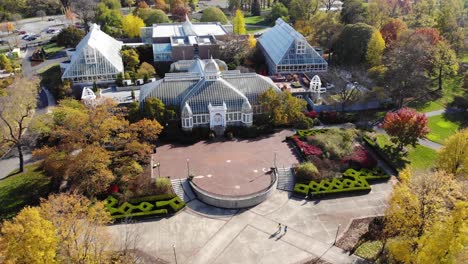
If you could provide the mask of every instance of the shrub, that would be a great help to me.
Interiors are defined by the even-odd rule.
[[[325,158],[321,158],[317,156],[309,156],[308,155],[307,160],[313,163],[317,168],[319,172],[318,178],[317,176],[316,179],[321,178],[319,179],[334,178],[339,177],[341,176],[341,172],[345,169],[345,164],[344,164],[340,161],[336,161]]]
[[[171,182],[169,178],[156,178],[155,183],[155,192],[158,194],[167,194],[171,192],[171,186],[172,188]]]
[[[318,113],[317,112],[312,110],[313,111],[306,112],[305,115],[309,117],[314,119],[318,117]]]
[[[169,200],[174,198],[178,195],[171,193],[167,194],[163,194],[148,196],[138,197],[130,199],[128,202],[132,204],[137,204],[143,202],[151,202]]]
[[[313,179],[316,179],[316,177],[318,174],[318,170],[314,164],[310,162],[305,162],[296,167],[295,170],[295,174],[297,178],[301,181],[309,181]]]
[[[316,135],[313,139],[314,143],[320,147],[331,159],[340,159],[346,156],[351,154],[353,150],[353,146],[351,141],[345,141],[343,136],[339,134],[328,133],[324,134],[320,134]]]
[[[367,181],[383,179],[389,179],[390,177],[389,175],[385,173],[382,169],[378,168],[368,169],[364,168],[359,170],[356,170],[351,168],[347,170],[342,174],[346,177],[360,177],[366,179]]]
[[[355,149],[352,155],[344,158],[342,162],[346,162],[351,166],[359,169],[362,168],[368,168],[366,169],[374,168],[377,164],[377,160],[363,147],[362,146],[355,148]]]
[[[347,176],[340,179],[327,179],[319,181],[310,181],[308,185],[299,183],[295,185],[294,190],[295,193],[306,196],[309,195],[314,195],[333,194],[346,192],[363,191],[370,191],[371,188],[366,179],[361,177],[358,175],[356,176]]]

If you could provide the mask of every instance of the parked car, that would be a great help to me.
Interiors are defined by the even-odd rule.
[[[22,38],[22,39],[26,39],[30,37],[32,35],[25,34]]]
[[[37,37],[33,35],[34,36],[30,36],[24,40],[30,41],[33,41],[37,39]]]
[[[0,45],[7,44],[9,43],[5,40],[0,40]]]
[[[21,35],[26,34],[26,31],[19,31],[18,34]]]
[[[55,19],[53,18],[48,18],[48,21],[55,21]]]

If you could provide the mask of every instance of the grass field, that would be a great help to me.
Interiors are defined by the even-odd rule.
[[[468,63],[468,51],[464,51],[462,54],[461,58],[460,62],[461,60],[461,63]]]
[[[245,17],[245,24],[248,25],[266,25],[266,22],[264,17],[262,16],[252,16],[248,17]]]
[[[412,102],[407,106],[414,108],[418,111],[424,113],[443,109],[449,105],[454,99],[456,97],[464,96],[464,92],[461,88],[463,80],[463,76],[457,76],[450,80],[446,80],[443,86],[442,96],[439,98],[431,101],[425,102]]]
[[[38,169],[38,165],[34,164],[25,167],[25,172],[18,174],[12,174],[4,179],[0,180],[0,222],[5,219],[8,219],[14,216],[24,207],[28,205],[37,205],[40,197],[46,197],[50,191],[50,178],[46,177],[42,170]]]
[[[427,135],[427,139],[438,143],[443,144],[446,139],[450,136],[456,133],[456,131],[462,127],[464,122],[465,122],[463,114],[459,113],[460,114],[448,114],[433,116],[428,118],[428,125],[430,129],[430,133]]]
[[[66,47],[59,46],[58,47],[56,43],[50,43],[43,46],[44,50],[46,53],[47,54],[53,54],[60,51],[64,49]]]
[[[265,28],[255,27],[249,27],[247,24],[246,28],[246,32],[250,34],[253,34],[260,31],[264,29]]]
[[[407,158],[410,162],[412,168],[415,169],[427,169],[432,168],[434,164],[437,157],[437,151],[433,149],[421,145],[417,145],[415,148],[411,147],[408,147],[408,154]]]
[[[428,169],[432,167],[434,163],[437,156],[437,151],[427,147],[418,144],[415,148],[408,146],[408,153],[406,157],[403,157],[403,160],[407,160],[413,169]],[[388,136],[380,133],[377,137],[377,141],[378,145],[382,148],[390,144],[394,144],[390,140]]]
[[[356,255],[368,260],[373,260],[377,258],[377,255],[381,249],[383,245],[380,241],[369,241],[365,242],[356,249],[355,253]]]

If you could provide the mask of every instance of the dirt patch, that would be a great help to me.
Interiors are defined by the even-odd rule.
[[[378,227],[382,221],[382,217],[368,217],[366,218],[354,219],[348,229],[337,242],[336,246],[344,250],[352,252],[356,249],[359,244],[365,241],[373,239],[377,239],[376,235],[377,231],[379,234],[382,229]]]

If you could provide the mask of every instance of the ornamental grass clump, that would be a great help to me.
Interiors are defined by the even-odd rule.
[[[299,181],[308,181],[312,180],[317,179],[318,174],[318,170],[314,164],[310,162],[304,162],[295,168],[295,173],[298,180]]]

